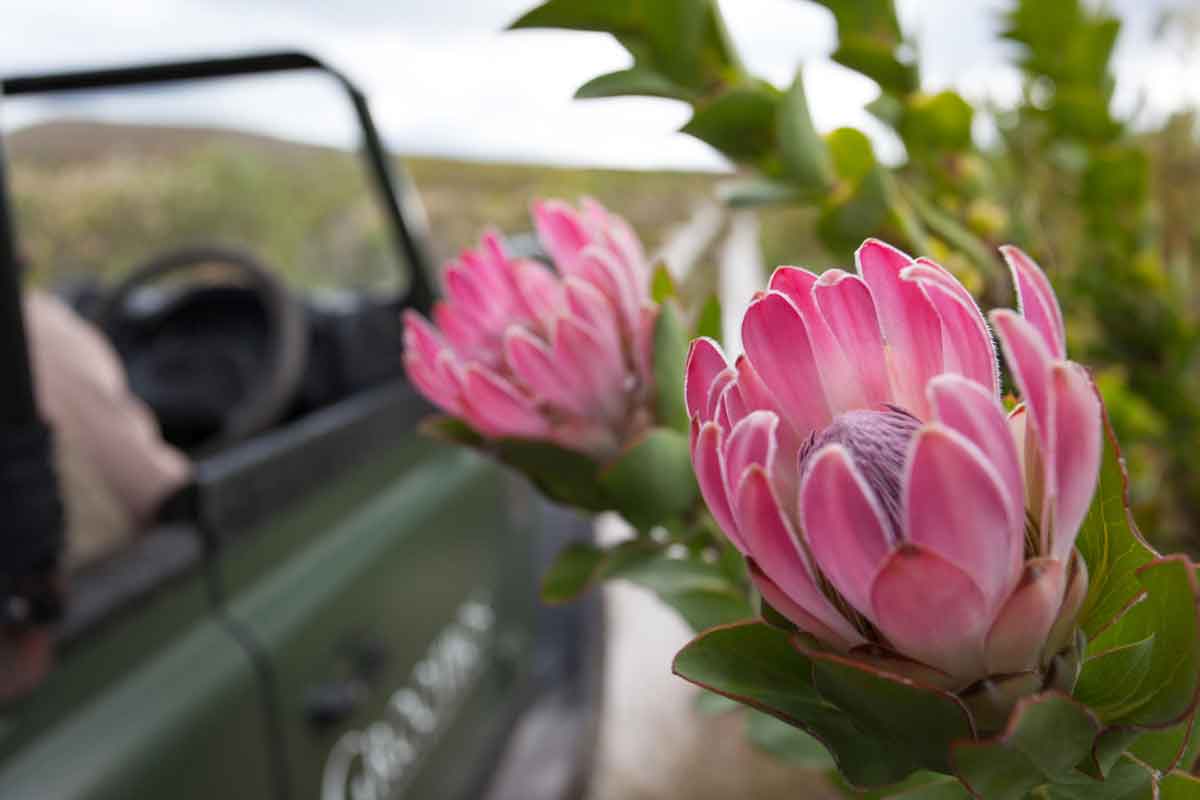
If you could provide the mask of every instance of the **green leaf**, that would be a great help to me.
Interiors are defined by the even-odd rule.
[[[629,562],[620,569],[607,572],[605,577],[621,577],[653,592],[667,605],[676,610],[694,632],[749,619],[755,615],[744,588],[730,579],[717,564],[710,563],[691,553],[683,557],[671,557],[660,551],[652,557]]]
[[[655,392],[655,409],[657,420],[660,424],[681,432],[687,432],[689,424],[683,386],[688,346],[688,337],[677,307],[673,302],[662,302],[653,332]],[[656,272],[655,284],[660,283]]]
[[[736,162],[760,162],[773,153],[776,145],[776,128],[777,110],[781,102],[781,93],[769,84],[761,83],[735,87],[727,90],[705,105],[697,107],[690,121],[680,130],[705,142]]]
[[[826,138],[834,169],[838,177],[850,181],[859,181],[866,177],[877,164],[870,140],[861,132],[853,128],[842,127],[834,130]]]
[[[675,673],[686,680],[739,701],[811,733],[828,748],[845,777],[856,786],[880,786],[895,783],[916,769],[899,750],[858,730],[846,714],[819,694],[812,682],[812,661],[792,645],[788,634],[758,622],[748,622],[707,631],[685,646],[676,656],[673,667]]]
[[[904,111],[904,103],[892,93],[884,91],[876,99],[866,105],[866,110],[878,119],[893,128],[898,127]]]
[[[967,789],[957,779],[946,777],[941,777],[923,785],[904,790],[894,794],[887,794],[888,800],[970,800],[971,796]]]
[[[654,302],[660,304],[671,298],[677,297],[678,293],[675,282],[666,264],[660,261],[655,265],[651,280],[651,296]]]
[[[848,182],[844,193],[835,192],[830,195],[822,207],[817,224],[817,231],[822,243],[835,254],[847,260],[864,239],[879,233],[888,216],[890,203],[887,177],[883,168],[877,166],[856,182]]]
[[[1147,766],[1125,754],[1117,762],[1104,781],[1097,781],[1081,774],[1041,788],[1039,794],[1048,800],[1151,800],[1154,796],[1154,774]]]
[[[560,551],[542,579],[541,597],[546,604],[557,605],[573,600],[590,586],[606,557],[606,551],[593,544],[580,542],[569,544]]]
[[[1022,700],[1015,709],[1004,732],[995,738],[974,742],[958,742],[953,747],[953,760],[956,774],[980,796],[998,800],[1019,800],[1036,787],[1075,772],[1075,766],[1089,756],[1094,741],[1100,730],[1099,722],[1085,707],[1065,695],[1048,693]]]
[[[802,71],[797,71],[793,84],[778,107],[778,141],[785,170],[792,180],[804,186],[823,190],[832,184],[833,177],[833,166],[825,142],[815,129],[810,115],[803,84]]]
[[[1156,727],[1180,721],[1194,710],[1200,683],[1200,614],[1197,607],[1198,588],[1194,566],[1182,554],[1159,559],[1141,568],[1136,575],[1147,595],[1091,644],[1099,653],[1131,643],[1152,639],[1152,649],[1141,681],[1136,683],[1125,707],[1118,711],[1109,711],[1108,720],[1115,724]],[[1090,664],[1085,660],[1084,673]]]
[[[808,651],[808,655],[813,664],[813,681],[822,697],[847,712],[859,729],[885,743],[899,760],[925,768],[949,773],[950,742],[974,736],[969,715],[962,702],[949,693],[894,676],[848,658],[826,652]]]
[[[1112,648],[1085,661],[1073,692],[1074,696],[1094,710],[1105,722],[1121,718],[1140,705],[1142,688],[1151,667],[1154,647],[1153,637],[1148,636],[1143,639]]]
[[[1141,536],[1129,512],[1128,479],[1117,441],[1105,410],[1104,415],[1105,447],[1098,484],[1092,504],[1075,543],[1088,566],[1089,584],[1088,594],[1080,614],[1081,626],[1089,639],[1094,639],[1099,632],[1113,621],[1143,590],[1136,574],[1137,570],[1158,556]]]
[[[694,91],[678,85],[665,76],[645,66],[634,67],[601,75],[590,80],[578,88],[575,93],[576,99],[592,99],[622,96],[648,96],[672,99],[691,100],[696,96]]]
[[[915,89],[918,83],[915,67],[900,61],[896,54],[901,41],[901,32],[892,0],[817,0],[833,12],[837,25],[839,45],[833,56],[834,60],[873,79],[884,88],[902,95]]]
[[[727,697],[700,688],[695,697],[694,707],[698,713],[708,716],[724,715],[744,708],[741,704]]]
[[[914,94],[908,100],[900,122],[899,132],[911,153],[935,153],[964,150],[970,147],[973,110],[957,93],[947,90],[934,95]]]
[[[871,78],[885,91],[903,95],[915,90],[919,84],[917,71],[914,65],[902,62],[896,57],[897,47],[869,36],[847,35],[842,34],[838,47],[831,56],[834,61]]]
[[[695,338],[706,337],[720,343],[723,337],[722,309],[719,297],[715,293],[708,295],[697,316],[694,333]]]
[[[560,551],[542,579],[541,594],[543,601],[550,605],[559,605],[571,601],[600,581],[612,577],[618,577],[642,562],[656,557],[659,553],[659,545],[642,539],[623,542],[611,548],[602,548],[590,543],[573,543],[566,546]]]
[[[691,464],[687,435],[662,427],[651,429],[628,449],[601,474],[599,483],[605,496],[611,499],[611,507],[620,512],[631,524],[643,531],[678,519],[692,510],[698,498],[698,490]]]
[[[598,464],[586,455],[543,441],[510,438],[497,440],[494,444],[496,455],[500,460],[521,472],[549,499],[585,510],[594,511],[608,510],[612,507],[597,481],[600,470]]]
[[[770,715],[751,709],[747,711],[746,726],[747,737],[753,745],[786,763],[803,768],[824,770],[834,767],[829,753],[821,742],[798,728],[787,724]]]
[[[1094,778],[1101,779],[1117,764],[1126,751],[1140,736],[1142,732],[1129,728],[1109,728],[1099,736],[1093,746],[1092,757],[1083,761],[1079,766],[1082,772]]]
[[[794,184],[763,178],[746,178],[721,182],[717,188],[717,195],[725,204],[735,209],[790,204],[798,202],[809,196],[804,190]]]
[[[525,13],[510,25],[510,29],[541,28],[561,28],[611,32],[631,29],[637,26],[639,18],[638,0],[549,0]]]
[[[1195,720],[1195,712],[1185,721],[1168,729],[1148,731],[1139,736],[1129,749],[1134,756],[1163,773],[1178,767],[1189,769],[1200,753],[1200,737]]]
[[[1200,777],[1176,769],[1161,778],[1157,800],[1200,800]]]
[[[438,440],[453,444],[476,448],[481,447],[485,441],[483,437],[466,423],[460,419],[444,415],[432,415],[422,420],[419,426],[419,430],[422,434]]]

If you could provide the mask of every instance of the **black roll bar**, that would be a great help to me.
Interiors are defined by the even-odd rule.
[[[362,137],[363,156],[384,209],[395,244],[404,257],[410,271],[410,283],[403,305],[428,313],[433,300],[431,281],[431,251],[425,213],[413,185],[389,160],[371,113],[365,93],[344,74],[316,57],[300,51],[280,51],[229,57],[178,61],[89,70],[14,76],[0,79],[0,91],[9,96],[70,92],[226,78],[289,71],[318,70],[332,77],[346,93],[355,111]]]

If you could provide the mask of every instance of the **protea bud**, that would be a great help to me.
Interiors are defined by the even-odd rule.
[[[693,341],[685,377],[693,463],[706,503],[731,542],[748,558],[755,583],[768,605],[829,648],[958,694],[974,712],[980,731],[1000,725],[1018,697],[1052,686],[1069,690],[1078,672],[1073,623],[1086,592],[1088,574],[1073,545],[1094,493],[1101,456],[1101,407],[1087,372],[1065,358],[1064,326],[1056,297],[1041,270],[1016,248],[1003,249],[1015,279],[1021,314],[1005,310],[991,314],[1023,402],[1007,414],[1002,404],[995,346],[985,318],[965,288],[947,270],[872,239],[856,252],[858,276],[834,269],[821,275],[781,266],[746,312],[741,329],[746,353],[730,366],[717,345],[706,338]]]
[[[648,295],[648,268],[641,244],[627,222],[586,198],[578,211],[559,201],[536,202],[532,212],[540,240],[555,266],[553,271],[535,260],[509,258],[497,234],[485,233],[478,249],[465,251],[445,269],[446,298],[433,308],[433,324],[413,311],[405,315],[405,365],[411,381],[428,399],[450,415],[464,420],[485,437],[545,440],[605,461],[652,422],[647,406],[654,392],[650,353],[656,310]]]

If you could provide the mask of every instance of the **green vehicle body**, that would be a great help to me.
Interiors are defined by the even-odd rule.
[[[177,500],[173,520],[139,536],[129,551],[72,576],[64,616],[57,625],[56,664],[37,690],[0,710],[0,798],[70,798],[80,800],[144,798],[496,798],[565,798],[579,791],[587,771],[600,642],[599,616],[595,602],[567,611],[542,609],[535,597],[538,569],[556,543],[588,532],[584,521],[544,503],[525,483],[476,454],[434,442],[416,431],[429,407],[401,380],[357,394],[197,461],[194,482]],[[553,768],[565,776],[536,791],[500,778]],[[220,74],[237,74],[243,64],[221,63]],[[288,54],[301,69],[308,57]]]

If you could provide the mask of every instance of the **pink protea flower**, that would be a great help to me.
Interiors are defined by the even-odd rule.
[[[587,198],[578,211],[559,201],[535,202],[533,216],[539,239],[555,264],[556,272],[533,260],[509,258],[495,232],[485,233],[478,250],[467,250],[445,270],[446,297],[433,308],[433,323],[414,312],[405,312],[405,368],[414,385],[434,404],[491,438],[515,437],[546,440],[606,460],[650,422],[647,404],[653,392],[650,348],[656,309],[648,294],[648,267],[640,242],[628,223]]]
[[[984,317],[968,292],[948,271],[926,259],[914,259],[879,241],[869,240],[856,252],[857,276],[834,268],[819,276],[795,267],[780,267],[746,312],[741,329],[746,352],[731,367],[714,341],[694,340],[685,376],[694,466],[705,501],[728,538],[749,559],[753,578],[765,600],[804,631],[838,650],[877,659],[957,691],[994,675],[1043,674],[1069,637],[1086,588],[1086,570],[1073,545],[1095,489],[1101,455],[1101,408],[1085,369],[1065,359],[1064,325],[1056,297],[1042,271],[1016,247],[1002,249],[1015,279],[1021,314],[1002,309],[991,314],[1023,401],[1008,415],[1002,406],[995,346]]]

